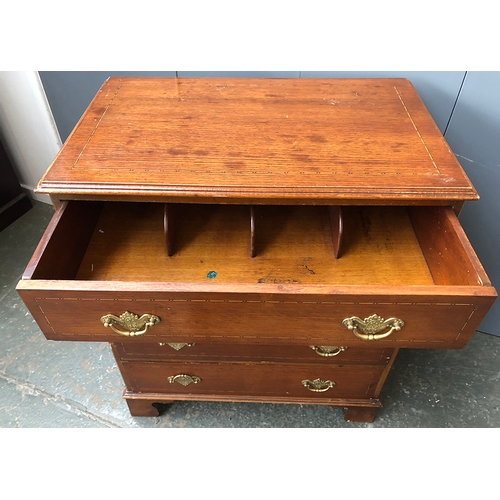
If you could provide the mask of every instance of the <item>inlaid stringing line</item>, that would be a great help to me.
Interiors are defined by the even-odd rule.
[[[116,90],[113,96],[109,102],[90,135],[75,161],[71,168],[75,168],[75,167],[86,148],[96,131],[108,109],[114,100],[117,94],[121,88],[122,84],[120,83],[119,87]]]
[[[414,127],[414,128],[418,135],[431,160],[436,170],[439,174],[441,173],[431,154],[420,133],[417,127],[404,102],[400,93],[396,87],[394,85],[394,88],[404,108]]]

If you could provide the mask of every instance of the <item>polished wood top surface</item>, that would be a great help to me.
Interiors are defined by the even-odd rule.
[[[103,85],[40,183],[37,192],[67,197],[168,201],[257,203],[350,204],[420,204],[476,199],[477,194],[410,82],[404,79],[291,79],[145,78],[108,78]]]

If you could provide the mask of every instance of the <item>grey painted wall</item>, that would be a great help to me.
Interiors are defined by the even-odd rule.
[[[177,72],[178,77],[210,76],[217,77],[300,77],[304,78],[379,77],[407,77],[413,84],[481,196],[481,201],[467,203],[460,216],[464,228],[495,287],[500,291],[500,259],[496,256],[500,248],[500,197],[498,193],[500,186],[500,72],[414,72],[397,71],[393,72]],[[175,72],[39,72],[63,142],[65,140],[98,89],[107,77],[113,75],[176,76]],[[500,336],[500,298],[480,326],[481,331]]]
[[[446,134],[446,139],[481,197],[479,201],[466,203],[460,215],[460,220],[487,273],[496,289],[500,292],[500,72],[468,72]],[[498,299],[490,312],[480,326],[479,330],[500,336],[500,299]]]

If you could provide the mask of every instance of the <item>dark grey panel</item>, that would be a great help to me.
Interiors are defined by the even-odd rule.
[[[140,72],[98,71],[92,72],[64,71],[39,72],[57,127],[63,143],[67,138],[92,99],[105,80],[110,76],[162,76],[175,77],[175,71],[165,72]]]
[[[455,71],[390,71],[344,72],[337,71],[333,72],[302,72],[301,77],[332,78],[406,78],[411,81],[440,129],[443,134],[450,117],[464,77],[465,72]]]
[[[467,76],[446,135],[447,140],[457,156],[464,169],[481,196],[480,201],[467,203],[459,218],[495,288],[500,292],[500,132],[500,72],[469,72]],[[500,300],[497,300],[492,309],[480,326],[481,331],[500,336]]]
[[[500,72],[469,72],[467,76],[448,130],[447,139],[454,152],[483,165],[491,167],[500,167]]]
[[[465,204],[459,218],[464,229],[495,288],[500,291],[500,172],[500,168],[488,167],[469,161],[462,157],[458,157],[464,169],[476,188],[481,197],[479,201],[469,202]],[[480,326],[478,330],[500,336],[500,299],[497,299],[492,308]]]
[[[300,71],[225,71],[178,71],[178,77],[215,77],[238,78],[238,77],[245,78],[300,78]]]

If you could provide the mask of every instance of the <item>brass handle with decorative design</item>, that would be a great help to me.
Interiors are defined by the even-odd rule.
[[[105,327],[109,327],[115,332],[124,336],[139,336],[145,334],[148,328],[160,322],[160,318],[154,315],[148,314],[144,314],[140,317],[128,311],[126,311],[118,317],[112,314],[108,314],[101,317],[101,321]],[[117,328],[116,324],[123,329]]]
[[[302,381],[302,385],[303,385],[308,389],[313,392],[325,392],[331,388],[335,386],[335,382],[328,380],[323,380],[319,378],[311,381],[307,379]]]
[[[191,347],[195,345],[195,343],[159,343],[160,346],[167,346],[167,345],[177,351],[178,351],[186,347]]]
[[[339,354],[347,349],[347,347],[343,346],[310,346],[310,348],[314,350],[318,355],[326,357],[331,357],[339,355]]]
[[[180,374],[173,376],[169,376],[168,379],[169,383],[179,383],[184,386],[188,386],[192,383],[198,384],[197,383],[201,382],[201,378],[194,376],[186,374]]]
[[[403,320],[396,318],[391,318],[386,320],[375,314],[363,320],[355,316],[343,320],[342,325],[352,331],[355,336],[363,340],[379,340],[387,337],[395,331],[399,331],[405,324]],[[390,329],[383,333],[379,333],[388,328]],[[361,334],[358,329],[362,332]]]

